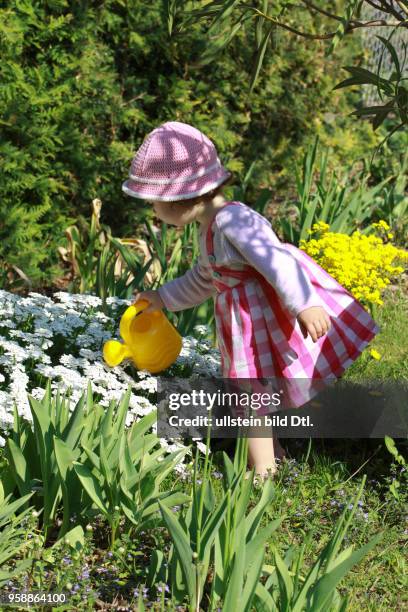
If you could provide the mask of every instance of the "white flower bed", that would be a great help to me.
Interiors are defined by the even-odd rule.
[[[61,392],[70,391],[72,409],[91,381],[94,398],[101,406],[108,406],[112,399],[119,400],[131,384],[132,389],[127,424],[155,409],[155,405],[150,402],[157,389],[157,378],[147,372],[137,370],[128,362],[114,368],[105,365],[102,354],[103,343],[112,338],[119,339],[119,319],[124,310],[132,302],[113,297],[106,299],[111,316],[106,316],[101,310],[101,299],[93,295],[56,292],[52,299],[32,291],[26,298],[0,289],[0,429],[8,429],[12,423],[14,405],[20,415],[31,421],[28,393],[37,399],[42,399],[48,377],[51,381],[51,388],[54,396],[59,386]],[[183,339],[183,349],[176,362],[166,372],[175,376],[219,376],[219,353],[205,340],[188,337]],[[161,444],[171,451],[182,447],[181,443],[170,444],[166,439],[160,439]],[[195,331],[199,337],[206,333],[205,327],[198,325]],[[199,450],[204,451],[206,446],[198,441]]]

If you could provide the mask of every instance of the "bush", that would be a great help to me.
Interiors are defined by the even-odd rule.
[[[202,70],[195,69],[195,62],[207,44],[201,24],[195,24],[186,32],[169,39],[162,1],[154,0],[148,4],[138,2],[72,3],[61,0],[52,3],[6,2],[0,10],[0,37],[3,86],[0,93],[3,138],[0,144],[2,161],[0,258],[3,262],[3,286],[13,281],[9,276],[18,274],[10,265],[16,265],[34,286],[49,282],[60,274],[57,246],[64,246],[64,231],[80,214],[87,217],[90,202],[96,197],[104,201],[105,223],[111,226],[114,235],[133,235],[143,213],[140,203],[123,195],[121,185],[127,174],[132,155],[149,131],[164,121],[174,119],[193,124],[214,140],[225,163],[239,174],[256,158],[258,162],[254,185],[248,193],[249,203],[259,185],[284,188],[292,181],[291,165],[310,138],[310,126],[329,136],[340,152],[339,157],[363,154],[372,137],[369,127],[345,116],[356,93],[331,91],[337,80],[339,62],[350,63],[358,52],[358,44],[345,45],[337,59],[325,60],[321,49],[314,42],[302,41],[302,46],[292,37],[281,34],[279,53],[270,54],[253,95],[249,97],[246,85],[251,51],[249,34],[244,28],[217,61]],[[338,120],[334,123],[324,114],[323,124],[319,128],[317,117],[333,104],[338,104]],[[345,130],[353,124],[352,137],[344,138]]]

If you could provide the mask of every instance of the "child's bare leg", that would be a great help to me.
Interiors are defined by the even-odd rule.
[[[255,467],[255,474],[267,475],[267,471],[269,468],[273,474],[277,471],[275,456],[280,457],[284,452],[277,439],[272,433],[271,427],[264,424],[264,420],[262,416],[260,416],[264,425],[254,428],[250,428],[249,433],[255,434],[264,433],[265,437],[253,437],[249,434],[248,445],[248,460],[250,468]]]
[[[250,469],[255,466],[255,474],[266,475],[269,468],[274,474],[277,469],[275,459],[273,437],[258,438],[250,437],[248,441],[248,460]]]

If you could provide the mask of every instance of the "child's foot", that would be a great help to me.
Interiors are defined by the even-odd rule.
[[[269,478],[273,478],[278,471],[278,469],[275,462],[275,465],[271,467],[271,466],[266,467],[256,468],[254,475],[254,482],[259,482],[264,481]],[[251,475],[251,471],[247,471],[245,477],[247,480]]]

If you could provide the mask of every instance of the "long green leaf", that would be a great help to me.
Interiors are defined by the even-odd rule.
[[[162,514],[163,519],[169,531],[176,549],[183,573],[183,577],[187,588],[191,604],[195,603],[196,589],[196,576],[195,571],[192,571],[193,565],[192,552],[188,535],[184,532],[179,522],[174,517],[171,512],[164,504],[159,501],[158,503]]]
[[[31,480],[29,468],[25,458],[21,450],[13,440],[10,437],[7,442],[9,452],[10,466],[15,481],[21,495],[27,495],[31,489]]]
[[[345,575],[356,564],[377,544],[384,534],[382,533],[378,533],[365,545],[350,555],[343,562],[338,564],[329,572],[321,577],[313,588],[312,602],[313,608],[317,612],[323,611],[327,609],[327,603],[331,598],[333,591],[336,586]]]
[[[97,508],[101,510],[106,516],[110,516],[108,507],[106,506],[103,498],[103,494],[98,481],[90,471],[83,465],[77,462],[74,462],[74,469],[79,479],[85,490]]]

